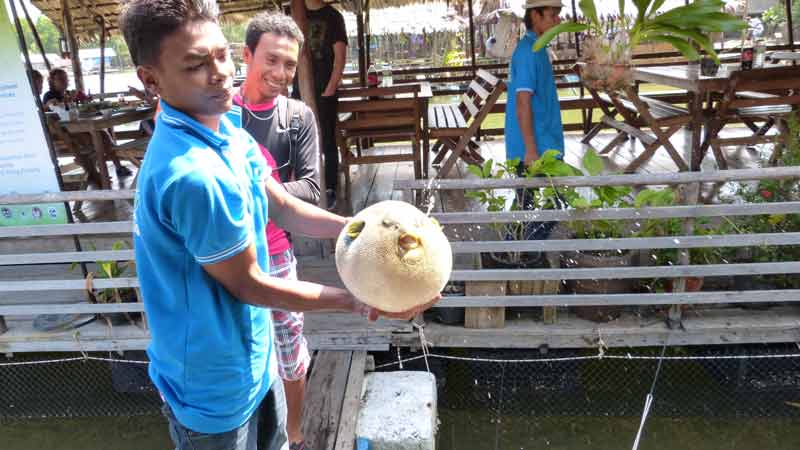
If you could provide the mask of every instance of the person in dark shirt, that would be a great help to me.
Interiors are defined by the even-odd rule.
[[[41,73],[37,70],[32,70],[31,75],[31,79],[33,83],[33,89],[36,96],[39,97],[42,95],[43,85],[43,77]]]
[[[312,204],[317,204],[320,194],[319,181],[317,132],[313,112],[302,102],[282,96],[295,75],[304,35],[292,19],[284,14],[266,12],[256,15],[248,24],[245,35],[244,61],[247,65],[247,77],[232,102],[241,108],[233,108],[229,115],[256,140],[276,180],[292,195]],[[282,379],[287,402],[287,416],[286,427],[291,450],[300,450],[306,448],[301,426],[306,374],[311,360],[303,332],[304,318],[303,313],[272,309],[279,373]],[[288,235],[270,220],[266,229],[270,261],[270,276],[296,280],[296,261]]]
[[[343,17],[341,13],[321,0],[306,0],[308,24],[308,44],[312,58],[314,79],[315,99],[318,111],[322,151],[325,157],[325,175],[327,204],[330,209],[335,208],[338,183],[338,170],[339,156],[335,136],[335,130],[337,121],[338,97],[336,92],[342,77],[346,59],[347,36]],[[297,80],[294,81],[293,97],[300,98]]]
[[[48,77],[48,84],[49,90],[44,95],[42,102],[47,111],[52,105],[68,103],[69,99],[67,94],[68,80],[67,74],[65,70],[58,68],[51,70]]]

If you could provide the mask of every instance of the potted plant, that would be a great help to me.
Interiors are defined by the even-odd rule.
[[[133,273],[135,269],[133,261],[128,262],[114,261],[96,261],[96,268],[94,272],[90,272],[87,276],[87,295],[92,303],[130,303],[137,302],[138,298],[135,289],[131,288],[111,288],[97,289],[92,287],[92,280],[97,279],[106,279],[121,278]],[[110,325],[116,325],[127,322],[135,324],[137,320],[141,317],[140,313],[104,313],[100,315]],[[128,244],[123,241],[117,241],[112,246],[112,250],[117,251],[129,248]],[[73,263],[73,270],[77,265],[77,263]]]
[[[725,3],[721,0],[696,0],[690,4],[659,12],[666,0],[633,0],[638,12],[633,16],[626,15],[624,0],[619,0],[619,12],[612,21],[606,23],[599,17],[593,0],[580,0],[579,6],[584,15],[582,20],[562,23],[542,34],[534,45],[533,50],[537,52],[559,34],[565,32],[585,32],[581,60],[585,65],[581,72],[582,79],[592,88],[610,91],[620,89],[631,81],[630,71],[633,51],[639,44],[646,42],[662,42],[671,45],[691,62],[700,59],[699,47],[718,64],[719,60],[709,37],[709,33],[738,31],[746,27],[745,23],[736,16],[724,12]]]

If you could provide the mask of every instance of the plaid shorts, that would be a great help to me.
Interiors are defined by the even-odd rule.
[[[303,334],[304,317],[303,313],[272,309],[272,316],[275,333],[275,345],[280,375],[282,379],[289,381],[298,380],[305,377],[311,359],[306,340]],[[284,252],[270,256],[270,276],[278,278],[296,280],[297,276],[296,266],[297,262],[291,248]]]

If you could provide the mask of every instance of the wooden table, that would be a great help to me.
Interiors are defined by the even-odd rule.
[[[116,126],[148,119],[153,117],[154,107],[144,107],[133,110],[117,112],[107,118],[100,116],[70,120],[60,121],[61,126],[70,134],[83,133],[87,133],[91,136],[93,148],[96,154],[96,162],[98,166],[100,174],[100,185],[102,189],[110,189],[110,179],[107,164],[106,146],[101,134],[104,130],[111,129]]]
[[[692,117],[691,126],[692,133],[691,140],[691,170],[698,171],[708,145],[709,135],[702,139],[702,130],[714,112],[712,93],[722,93],[728,88],[731,74],[739,69],[739,64],[722,65],[714,76],[705,76],[701,74],[699,64],[691,65],[661,66],[636,68],[633,72],[634,81],[653,83],[670,86],[686,90],[689,96],[688,108]]]
[[[423,157],[422,166],[426,173],[429,160],[430,147],[429,136],[429,131],[428,105],[433,95],[433,90],[429,81],[422,81],[410,83],[399,83],[393,86],[409,86],[418,85],[420,90],[416,93],[416,97],[420,103],[422,126],[422,149]],[[345,97],[340,99],[340,105],[345,102],[358,101],[369,101],[368,98]],[[339,115],[341,120],[349,117],[348,107],[340,108],[343,112]],[[398,93],[395,98],[411,98],[414,94],[406,93]],[[378,86],[382,88],[387,86]]]

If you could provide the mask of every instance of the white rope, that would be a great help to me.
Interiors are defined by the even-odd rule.
[[[0,367],[28,366],[48,364],[64,363],[80,361],[97,361],[102,362],[125,363],[147,365],[150,361],[141,361],[120,359],[96,357],[86,355],[78,357],[58,359],[17,362],[4,363],[0,363]]]
[[[632,447],[633,450],[637,450],[639,446],[641,435],[643,431],[646,420],[649,414],[650,409],[653,402],[653,394],[648,393],[646,397],[644,409],[639,428]]]
[[[427,371],[427,372],[431,372],[429,363],[428,358],[429,354],[429,342],[426,340],[424,332],[424,323],[420,325],[412,321],[413,327],[417,329],[419,334],[421,347],[422,351],[422,356],[424,359]]]
[[[625,355],[609,355],[605,354],[571,357],[539,358],[531,359],[506,359],[459,357],[441,354],[429,353],[403,359],[397,362],[391,362],[376,366],[376,369],[397,365],[401,362],[409,362],[428,357],[431,358],[469,362],[508,363],[542,363],[598,360],[602,359],[623,360],[657,360],[662,359],[658,356],[644,356],[627,354]],[[794,353],[792,354],[756,355],[733,355],[711,356],[664,356],[662,360],[677,361],[722,360],[767,359],[800,358],[800,353]]]
[[[650,390],[646,396],[644,409],[642,415],[639,428],[632,447],[632,450],[638,450],[639,444],[644,427],[652,405],[654,400],[654,393],[664,359],[665,354],[671,334],[668,334],[665,339],[658,361],[658,362]]]

